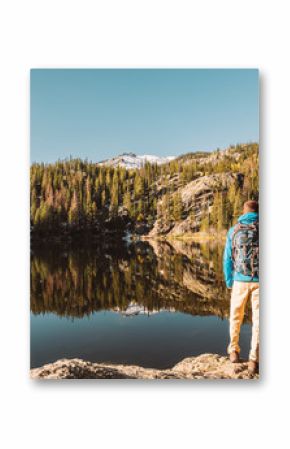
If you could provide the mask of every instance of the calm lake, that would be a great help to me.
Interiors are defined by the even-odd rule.
[[[222,273],[222,245],[202,245],[177,241],[169,242],[112,242],[79,243],[74,245],[52,244],[33,245],[31,253],[31,368],[37,367],[61,358],[81,358],[97,362],[136,364],[146,367],[169,368],[184,358],[207,352],[225,354],[228,340],[229,292],[225,289]],[[250,314],[248,309],[241,331],[242,357],[247,357],[250,345],[251,329],[249,324]]]

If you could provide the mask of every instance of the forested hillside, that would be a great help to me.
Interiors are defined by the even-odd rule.
[[[215,230],[219,231],[228,227],[240,213],[242,204],[247,199],[257,199],[259,186],[258,173],[258,144],[235,145],[223,151],[218,150],[212,153],[189,153],[162,165],[146,163],[139,169],[127,169],[123,167],[113,167],[75,159],[61,161],[51,164],[36,163],[31,166],[31,227],[33,236],[66,236],[84,233],[98,235],[109,233],[129,231],[144,234],[154,230],[155,234],[166,234],[174,228],[189,232]],[[182,222],[186,222],[186,228],[177,228]]]

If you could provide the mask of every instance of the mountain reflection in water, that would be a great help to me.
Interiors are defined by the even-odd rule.
[[[146,333],[151,331],[147,324],[134,325],[134,335],[132,339],[140,337],[139,350],[144,356],[135,357],[127,354],[125,344],[115,353],[111,348],[118,347],[119,341],[115,340],[117,330],[111,326],[123,326],[119,339],[126,331],[124,322],[114,321],[107,315],[102,315],[102,325],[98,324],[98,332],[104,325],[104,332],[97,335],[100,351],[94,350],[92,340],[95,336],[91,332],[89,341],[87,327],[81,334],[79,329],[70,327],[69,334],[65,323],[59,331],[60,340],[64,336],[63,346],[53,341],[53,333],[57,325],[51,315],[69,318],[70,322],[92,316],[101,311],[110,311],[118,314],[128,323],[137,316],[142,315],[153,319],[157,314],[167,318],[159,321],[161,340],[163,328],[168,333],[166,343],[170,338],[181,339],[182,316],[227,318],[229,314],[229,292],[225,287],[222,274],[222,246],[202,245],[178,241],[166,242],[148,242],[141,241],[133,243],[114,242],[73,247],[60,245],[44,246],[33,246],[31,254],[31,365],[35,366],[66,356],[74,357],[89,356],[96,361],[107,361],[123,363],[140,363],[149,366],[164,367],[176,360],[204,349],[202,344],[198,345],[196,336],[194,343],[180,341],[180,349],[170,354],[170,346],[166,350],[168,357],[164,354],[146,357],[146,352],[153,352],[146,345]],[[206,337],[210,341],[215,338],[213,323]],[[225,353],[226,342],[221,341],[220,346]],[[226,323],[223,332],[223,340],[228,332]],[[249,322],[249,310],[246,311],[245,322]],[[73,330],[78,334],[78,345],[74,347],[76,336]],[[246,338],[249,339],[249,329],[245,326]],[[131,345],[130,339],[126,335],[126,345]],[[106,352],[107,341],[110,341],[110,347]],[[176,324],[170,324],[176,315]],[[187,319],[186,324],[190,331],[190,324]],[[211,352],[213,347],[209,347],[207,352]],[[188,353],[190,347],[193,352]]]

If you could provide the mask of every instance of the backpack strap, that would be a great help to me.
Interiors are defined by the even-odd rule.
[[[234,230],[232,236],[232,259],[234,262],[235,256],[235,248],[236,250],[235,241],[235,237],[237,233],[241,228],[242,230],[242,226],[241,223],[237,223],[234,227]]]
[[[259,253],[259,247],[257,246],[253,252],[252,255],[251,259],[252,279],[254,278],[255,272],[254,267],[254,263],[255,255],[256,257]],[[259,221],[257,221],[253,223],[253,225],[259,236]]]

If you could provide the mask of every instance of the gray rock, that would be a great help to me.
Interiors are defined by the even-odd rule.
[[[33,379],[258,379],[259,375],[252,376],[248,373],[246,361],[233,365],[228,358],[217,354],[203,354],[196,357],[190,357],[183,360],[170,369],[165,370],[161,370],[131,365],[116,365],[95,363],[87,362],[81,359],[62,359],[35,369],[30,369],[30,377]]]

